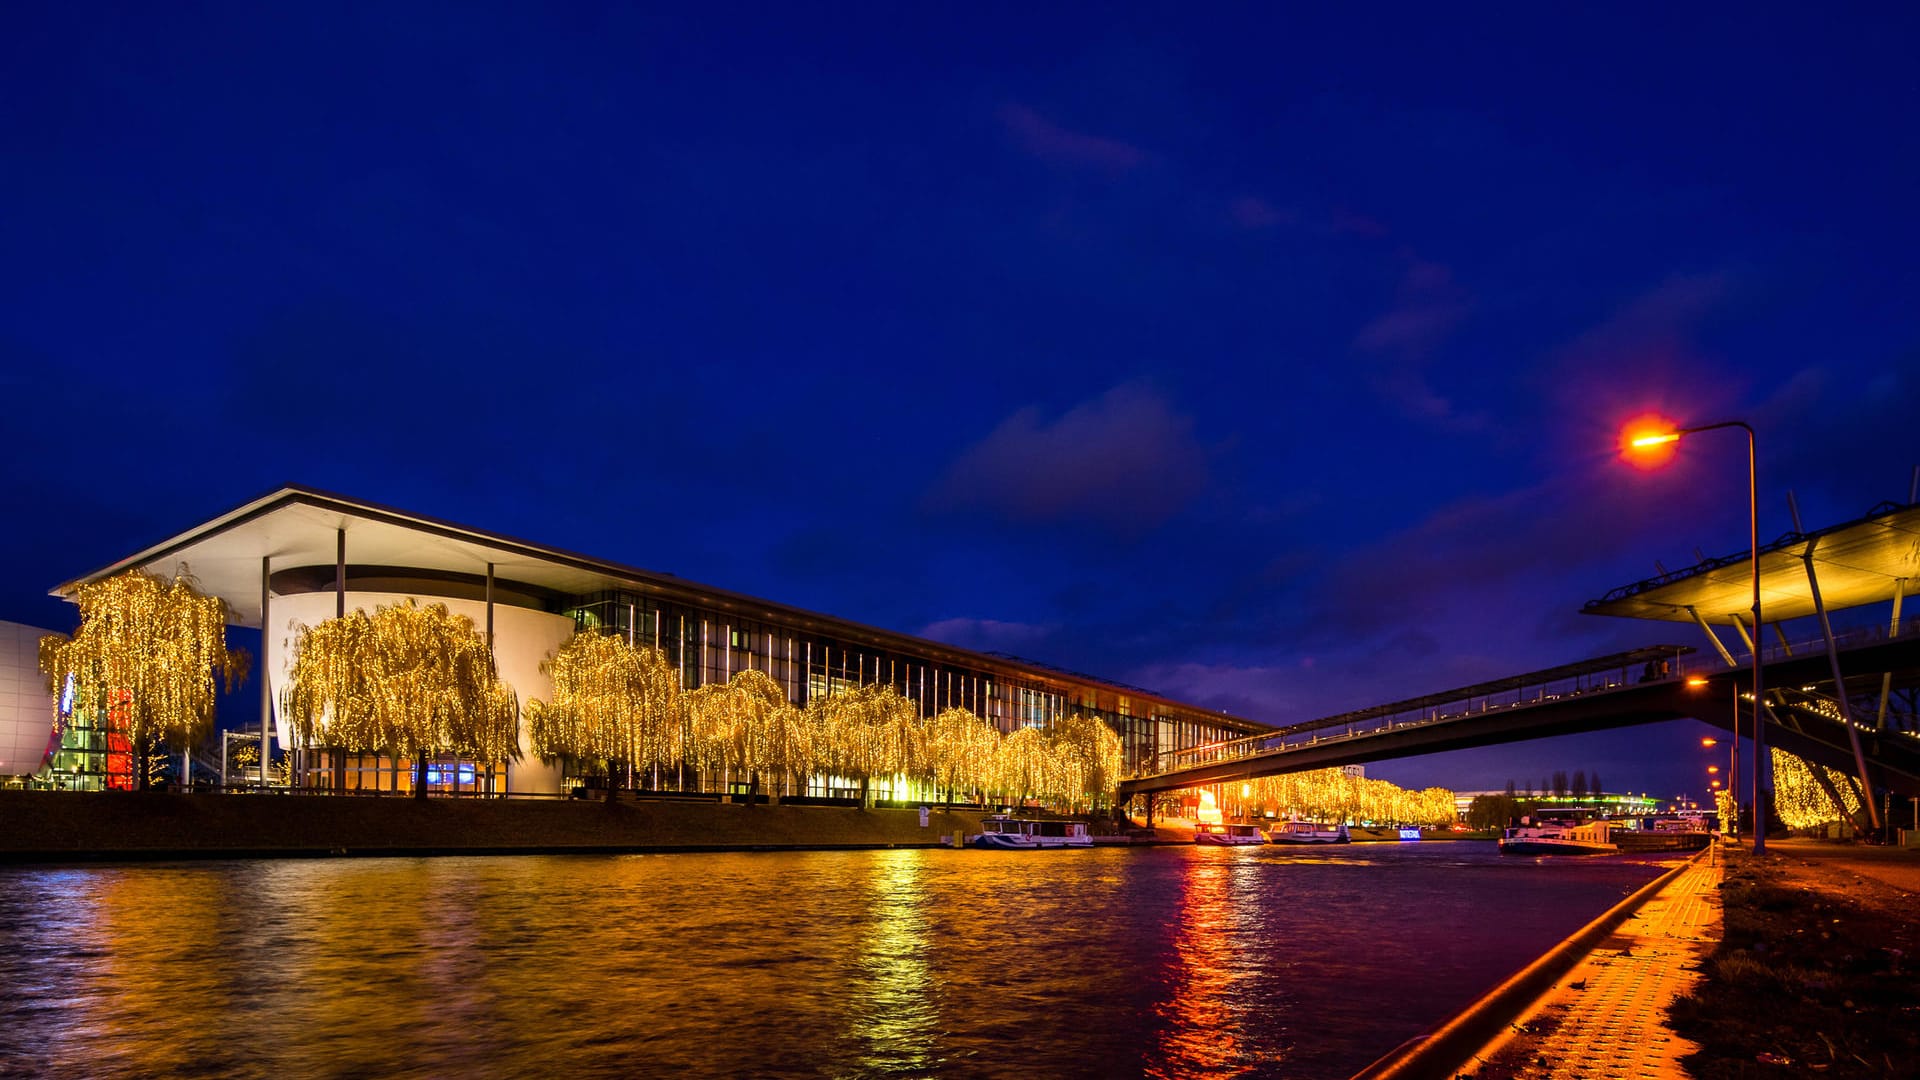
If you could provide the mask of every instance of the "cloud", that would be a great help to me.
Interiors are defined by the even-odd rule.
[[[953,617],[932,622],[918,630],[919,636],[959,647],[978,651],[1018,653],[1046,640],[1058,630],[1057,626],[963,617]]]
[[[1696,327],[1734,295],[1734,282],[1724,273],[1674,276],[1633,299],[1612,315],[1559,349],[1562,366],[1606,369],[1614,378],[1643,373],[1650,368],[1667,369],[1690,348]]]
[[[1037,407],[1021,408],[959,457],[928,500],[929,509],[957,512],[982,509],[1016,522],[1080,521],[1133,532],[1151,528],[1181,510],[1207,483],[1207,457],[1195,438],[1193,418],[1177,413],[1155,390],[1139,382],[1120,385],[1049,422]]]
[[[1233,200],[1229,206],[1229,212],[1236,224],[1245,229],[1255,230],[1295,224],[1299,218],[1294,212],[1279,209],[1258,197],[1244,196]]]
[[[1309,657],[1292,667],[1192,662],[1151,664],[1134,670],[1125,680],[1171,698],[1248,719],[1279,723],[1298,718],[1296,696],[1287,689],[1300,683],[1304,671],[1315,666]]]
[[[1465,290],[1456,284],[1448,267],[1407,255],[1394,305],[1362,328],[1354,339],[1354,347],[1364,352],[1392,352],[1407,356],[1422,357],[1435,347],[1469,310],[1470,300]]]
[[[1452,400],[1433,386],[1425,369],[1427,359],[1471,310],[1471,299],[1446,266],[1403,252],[1404,266],[1393,305],[1362,327],[1353,340],[1353,349],[1374,359],[1375,367],[1370,377],[1375,390],[1407,416],[1456,429],[1474,429],[1484,423],[1482,415],[1459,412]]]
[[[1382,238],[1388,236],[1390,231],[1386,225],[1371,217],[1341,208],[1335,208],[1330,215],[1331,229],[1337,233],[1344,233],[1373,238]]]
[[[1149,155],[1138,147],[1120,140],[1078,132],[1060,126],[1028,107],[1009,103],[1000,110],[1000,119],[1022,149],[1038,159],[1055,163],[1100,169],[1115,173],[1128,171],[1144,163]]]

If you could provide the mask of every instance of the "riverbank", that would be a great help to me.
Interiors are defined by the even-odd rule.
[[[980,813],[932,809],[923,828],[918,810],[731,804],[624,799],[614,802],[227,794],[0,792],[0,862],[29,862],[338,856],[614,853],[843,849],[941,846],[944,837],[980,831]]]
[[[1745,1076],[1906,1077],[1920,1072],[1920,979],[1915,978],[1920,943],[1920,850],[1798,840],[1770,841],[1767,857],[1736,850],[1727,867],[1724,938],[1702,967],[1705,978],[1696,991],[1673,1005],[1671,1027],[1700,1047],[1683,1061],[1691,1076],[1714,1079]]]
[[[1597,1075],[1685,1075],[1711,1080],[1765,1076],[1894,1077],[1915,1076],[1920,1040],[1911,1018],[1920,1010],[1920,982],[1913,971],[1920,946],[1920,850],[1775,839],[1762,859],[1739,847],[1710,853],[1596,945],[1472,1057],[1474,1080],[1534,1080]]]

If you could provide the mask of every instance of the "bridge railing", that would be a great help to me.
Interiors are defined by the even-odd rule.
[[[1662,668],[1620,668],[1534,682],[1522,675],[1506,682],[1518,684],[1491,694],[1478,694],[1437,702],[1430,697],[1401,710],[1386,705],[1362,719],[1345,719],[1349,714],[1296,724],[1267,733],[1158,753],[1150,775],[1377,735],[1416,726],[1453,721],[1495,712],[1536,707],[1575,697],[1616,691],[1651,682],[1667,682],[1697,675],[1731,671],[1717,652],[1703,652],[1667,661]],[[1920,635],[1920,615],[1904,620],[1899,627],[1863,627],[1835,635],[1835,645],[1842,651]],[[1764,662],[1823,655],[1826,645],[1824,637],[1818,634],[1761,649]],[[1751,663],[1751,652],[1733,652],[1736,668]]]

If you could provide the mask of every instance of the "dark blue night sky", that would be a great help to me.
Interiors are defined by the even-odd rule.
[[[1613,587],[1746,545],[1741,440],[1702,437],[1661,473],[1623,468],[1611,452],[1620,422],[1650,408],[1690,422],[1745,417],[1760,430],[1764,537],[1786,532],[1791,488],[1811,526],[1907,496],[1920,394],[1920,135],[1913,6],[1787,9],[1625,6],[1344,11],[1110,6],[699,5],[697,16],[556,5],[103,6],[10,6],[0,49],[0,365],[6,447],[0,618],[66,628],[73,614],[45,590],[290,480],[967,646],[1020,653],[1278,724],[1664,640],[1700,645],[1694,629],[1578,616],[1579,605]],[[1372,767],[1372,776],[1470,789],[1594,768],[1617,790],[1701,790],[1692,723]]]

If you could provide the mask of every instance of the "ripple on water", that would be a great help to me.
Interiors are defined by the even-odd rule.
[[[0,869],[0,1074],[71,1076],[549,1075],[1105,1077],[1343,1077],[1458,1007],[1660,871],[1654,860],[1502,861],[1488,844],[1359,845],[1338,853],[1172,848],[1055,853],[936,850],[722,855],[335,860]]]

